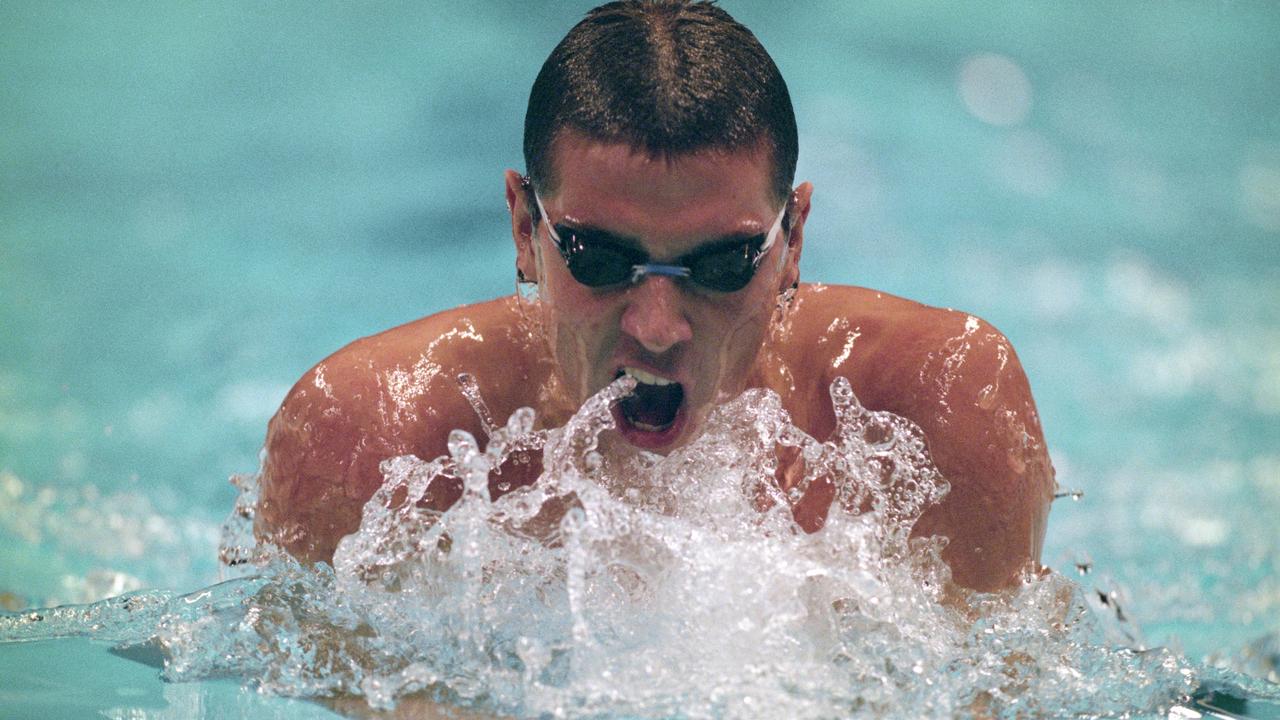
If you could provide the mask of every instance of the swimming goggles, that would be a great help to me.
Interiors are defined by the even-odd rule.
[[[698,286],[718,292],[733,292],[744,288],[752,279],[762,259],[780,234],[786,207],[785,203],[767,233],[745,239],[735,238],[710,244],[678,258],[672,264],[652,262],[646,253],[595,231],[553,226],[539,196],[534,191],[534,200],[551,237],[575,280],[588,287],[599,288],[637,283],[650,274],[687,279]]]

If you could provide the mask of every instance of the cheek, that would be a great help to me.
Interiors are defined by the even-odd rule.
[[[575,401],[582,402],[593,392],[599,389],[599,378],[594,378],[593,373],[608,355],[617,332],[610,331],[617,323],[610,324],[610,305],[603,302],[587,289],[577,284],[560,284],[553,281],[548,283],[543,301],[543,321],[548,343],[554,354],[557,371],[565,388],[574,395]]]
[[[736,306],[737,312],[716,313],[708,319],[709,337],[719,337],[715,358],[708,358],[715,366],[710,370],[716,374],[719,393],[736,394],[744,387],[752,372],[773,315],[773,304],[762,294],[754,293]]]
[[[726,351],[731,357],[730,368],[737,374],[744,374],[750,370],[764,341],[772,315],[772,308],[757,308],[754,312],[738,318],[726,341]]]

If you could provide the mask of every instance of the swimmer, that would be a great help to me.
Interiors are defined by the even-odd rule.
[[[771,58],[750,32],[715,5],[695,2],[624,0],[594,9],[554,49],[534,81],[524,123],[524,173],[509,169],[504,176],[518,283],[526,292],[438,313],[354,342],[319,363],[292,388],[268,429],[255,532],[306,561],[330,561],[340,538],[358,529],[362,507],[383,481],[379,463],[404,453],[430,458],[446,454],[448,433],[457,427],[483,438],[486,425],[458,384],[459,373],[474,376],[491,417],[500,422],[519,407],[533,407],[543,427],[561,426],[586,399],[625,374],[636,380],[636,390],[613,408],[617,429],[601,435],[602,453],[667,453],[696,439],[713,407],[752,387],[776,391],[796,425],[821,441],[836,427],[828,389],[836,377],[846,377],[862,405],[906,417],[922,428],[933,462],[950,483],[950,493],[917,521],[913,534],[949,538],[943,556],[960,586],[986,591],[1009,587],[1038,566],[1055,479],[1028,383],[1011,345],[999,331],[976,317],[863,288],[801,282],[801,258],[814,189],[808,181],[793,186],[798,147],[795,119],[786,85]],[[830,484],[815,483],[792,511],[807,532],[821,528],[833,494]],[[536,481],[540,468],[537,456],[504,465],[490,483],[492,495]],[[442,511],[461,497],[461,483],[435,482],[426,503]],[[802,458],[781,458],[777,481],[784,489],[803,475]],[[447,267],[429,281],[449,282]]]

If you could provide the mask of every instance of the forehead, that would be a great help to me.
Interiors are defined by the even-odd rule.
[[[556,180],[554,190],[544,200],[555,220],[604,228],[630,236],[679,239],[764,231],[777,212],[771,192],[771,158],[766,150],[706,151],[671,157],[655,156],[622,143],[601,143],[568,131],[552,145],[552,166]]]

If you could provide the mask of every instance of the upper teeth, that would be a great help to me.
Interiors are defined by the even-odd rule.
[[[638,382],[653,385],[664,386],[674,384],[675,381],[665,378],[657,376],[640,369],[630,367],[626,367],[622,369],[626,375],[633,378]]]

